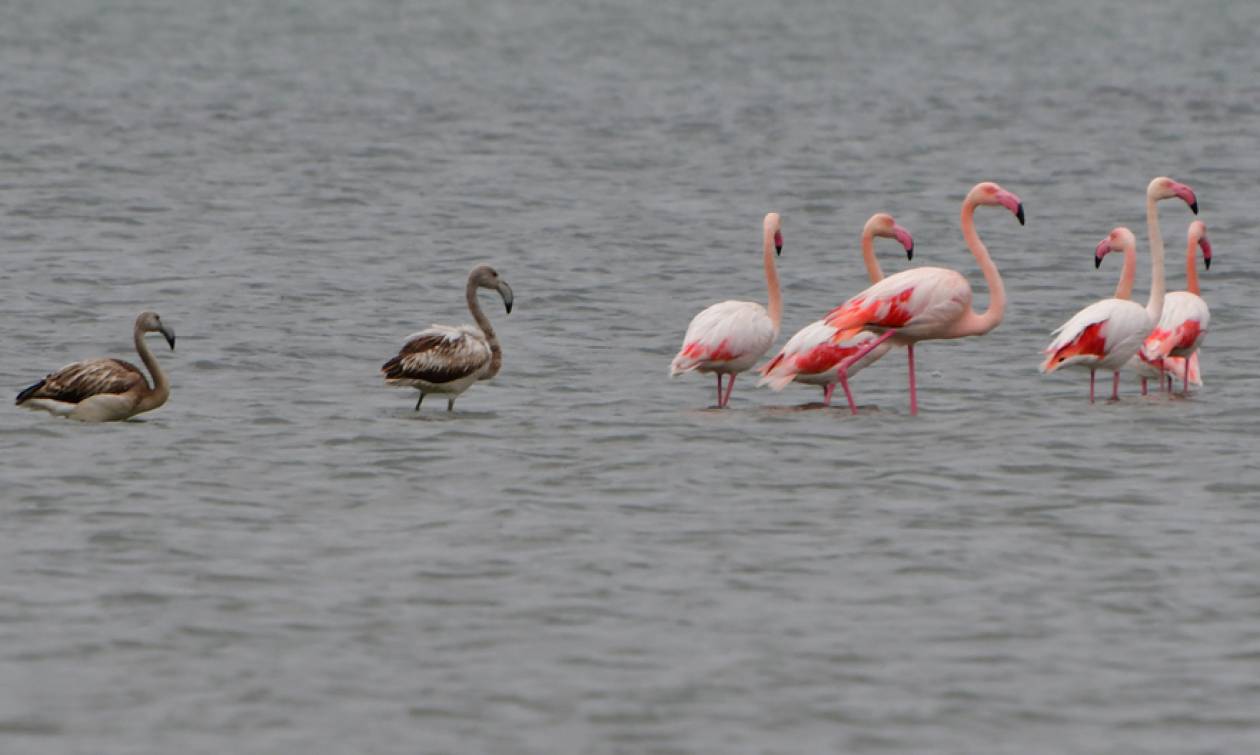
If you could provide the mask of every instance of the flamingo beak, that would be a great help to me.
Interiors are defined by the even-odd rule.
[[[1003,190],[998,192],[995,198],[997,203],[1005,207],[1013,213],[1016,217],[1021,226],[1025,224],[1025,219],[1023,206],[1021,201],[1018,196],[1008,191]]]
[[[894,224],[892,231],[894,238],[904,246],[908,260],[913,260],[914,244],[913,238],[909,231],[902,227]]]
[[[783,244],[783,240],[782,235],[780,231],[776,231],[774,235],[774,243],[776,252],[776,256],[780,256],[782,250]]]
[[[160,327],[160,331],[172,350],[175,348],[176,337],[172,328],[164,324]]]
[[[1198,214],[1199,210],[1196,196],[1192,189],[1186,185],[1174,182],[1171,188],[1174,195],[1185,201],[1194,214]]]
[[[1103,239],[1096,248],[1094,258],[1096,270],[1100,267],[1103,257],[1111,251],[1109,239]]]
[[[1210,242],[1205,234],[1199,240],[1199,245],[1202,251],[1205,269],[1210,269],[1211,265],[1212,253]]]
[[[501,280],[496,287],[496,289],[504,300],[506,311],[509,315],[511,313],[514,299],[512,288],[506,282]]]

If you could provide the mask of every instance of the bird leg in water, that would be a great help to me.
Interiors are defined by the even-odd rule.
[[[415,407],[415,411],[419,411],[425,394],[421,391],[419,398]]]
[[[837,371],[837,377],[845,391],[852,414],[856,415],[858,412],[847,383],[848,368],[860,360],[886,340],[894,335],[896,329],[889,329],[877,337],[869,340],[856,352],[841,363]]]
[[[917,400],[916,383],[914,365],[914,344],[907,344],[909,383],[910,407],[910,414],[917,417]]]
[[[831,383],[823,388],[823,404],[825,407],[829,407],[831,403],[831,398],[835,387],[835,383]]]
[[[453,397],[448,400],[448,407],[447,411],[452,412],[455,401],[455,397]]]
[[[722,399],[723,395],[722,388],[722,373],[716,373],[717,383],[717,407],[721,408],[723,405]]]
[[[1148,395],[1148,379],[1144,377],[1141,380],[1141,395],[1146,396]]]
[[[1113,374],[1113,390],[1112,401],[1118,401],[1119,399],[1118,391],[1120,382],[1120,372],[1116,370]]]
[[[736,376],[733,372],[730,376],[726,392],[720,403],[720,407],[725,407],[728,405],[732,392]]]
[[[1091,405],[1095,400],[1095,370],[1091,368],[1090,373],[1090,394],[1089,398]]]

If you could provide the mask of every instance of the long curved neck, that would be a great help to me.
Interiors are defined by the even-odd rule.
[[[976,313],[974,309],[969,311],[959,324],[956,330],[957,335],[982,335],[994,329],[1003,319],[1006,303],[1006,297],[1003,282],[999,273],[977,233],[974,222],[975,202],[969,199],[963,202],[960,221],[965,242],[979,264],[989,290],[989,307],[982,313]]]
[[[497,375],[501,367],[502,357],[501,348],[495,332],[488,319],[481,309],[477,296],[477,283],[471,278],[466,285],[466,299],[469,310],[478,326],[484,334],[491,348],[492,356],[488,371],[482,379],[486,379]]]
[[[782,304],[779,279],[775,263],[774,232],[769,228],[764,228],[763,233],[763,253],[765,273],[768,290],[768,310],[775,332],[779,332],[782,313]]]
[[[134,332],[134,341],[136,350],[141,360],[149,371],[153,381],[153,386],[141,399],[137,408],[137,413],[151,410],[160,406],[165,403],[169,396],[169,385],[167,377],[148,347],[144,337],[144,332],[137,322]]]
[[[1199,283],[1196,265],[1197,257],[1197,243],[1193,238],[1189,238],[1186,259],[1187,291],[1194,294],[1198,295],[1200,291]]]
[[[1131,298],[1136,272],[1136,246],[1127,244],[1124,249],[1124,257],[1121,275],[1114,294],[1115,298],[1127,300]]]
[[[868,228],[864,228],[861,239],[861,248],[864,262],[871,283],[877,283],[883,279],[884,275],[880,266],[874,253],[873,231]]]
[[[1161,316],[1165,292],[1164,261],[1164,247],[1158,219],[1157,200],[1148,194],[1147,201],[1147,221],[1152,267],[1152,282],[1146,310],[1152,322],[1158,322]]]

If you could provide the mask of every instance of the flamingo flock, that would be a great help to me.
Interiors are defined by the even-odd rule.
[[[759,368],[761,384],[778,391],[795,382],[819,386],[823,391],[823,406],[829,406],[835,385],[842,386],[851,414],[859,413],[848,379],[882,358],[893,346],[904,346],[907,355],[909,414],[918,414],[914,348],[917,342],[987,335],[1003,321],[1007,300],[1003,280],[976,229],[974,214],[979,206],[1004,207],[1024,225],[1024,206],[1017,195],[990,181],[974,185],[962,202],[960,224],[964,241],[977,262],[989,290],[989,306],[981,313],[972,308],[972,290],[963,274],[943,267],[916,267],[884,278],[872,246],[875,237],[896,238],[912,259],[915,246],[911,234],[883,212],[870,217],[863,230],[860,247],[871,284],[796,333],[777,354]],[[1147,185],[1146,206],[1152,268],[1150,297],[1144,307],[1130,300],[1137,266],[1137,239],[1127,227],[1117,227],[1095,248],[1095,268],[1113,251],[1124,255],[1120,279],[1113,296],[1085,307],[1054,331],[1040,368],[1045,375],[1067,366],[1090,370],[1089,402],[1095,401],[1095,373],[1100,370],[1112,372],[1112,400],[1118,400],[1122,370],[1130,370],[1140,377],[1144,396],[1149,378],[1158,379],[1161,390],[1179,375],[1184,396],[1192,382],[1201,386],[1197,353],[1209,326],[1209,309],[1200,294],[1196,269],[1197,251],[1201,251],[1205,268],[1210,268],[1212,251],[1202,221],[1194,221],[1188,230],[1187,290],[1165,295],[1164,250],[1156,203],[1179,198],[1197,215],[1198,201],[1191,187],[1162,176]],[[780,216],[770,212],[763,223],[764,252],[770,311],[753,302],[728,301],[710,306],[695,316],[671,365],[671,377],[689,371],[718,373],[718,408],[727,407],[737,373],[750,369],[775,341],[781,321],[782,300],[770,242],[777,254],[782,245]],[[723,374],[731,376],[724,393],[721,382]]]
[[[875,364],[895,347],[904,347],[907,361],[909,414],[919,413],[914,356],[916,343],[987,335],[1002,323],[1008,301],[1002,277],[976,229],[975,212],[981,206],[1004,208],[1024,225],[1024,205],[1018,196],[995,183],[982,181],[967,193],[961,205],[960,226],[964,242],[976,261],[988,288],[988,307],[976,311],[971,287],[962,273],[943,267],[915,267],[885,277],[875,254],[875,238],[895,239],[913,261],[915,238],[888,213],[872,214],[861,232],[860,247],[870,284],[800,330],[760,369],[759,385],[781,391],[793,382],[821,387],[826,408],[837,385],[843,389],[850,414],[859,413],[849,379]],[[1114,251],[1124,256],[1114,296],[1087,305],[1054,331],[1039,369],[1046,375],[1069,366],[1090,371],[1089,401],[1095,402],[1095,374],[1100,370],[1112,373],[1112,400],[1118,400],[1122,372],[1129,371],[1139,377],[1143,396],[1154,378],[1161,390],[1171,392],[1174,378],[1180,378],[1183,396],[1202,383],[1197,355],[1209,328],[1210,312],[1198,285],[1197,260],[1201,254],[1205,270],[1211,268],[1212,250],[1203,221],[1192,221],[1187,232],[1187,290],[1165,293],[1164,252],[1157,203],[1179,198],[1197,215],[1198,201],[1191,187],[1166,177],[1152,179],[1145,194],[1152,284],[1145,307],[1131,300],[1137,265],[1137,238],[1127,227],[1116,227],[1093,250],[1096,269]],[[671,376],[692,372],[716,375],[716,407],[728,408],[737,375],[754,367],[778,339],[784,306],[776,262],[783,249],[782,217],[771,211],[762,220],[762,252],[768,304],[730,299],[710,305],[693,317],[670,367]],[[453,411],[456,399],[476,383],[497,376],[504,360],[501,345],[478,300],[477,290],[488,289],[500,294],[508,314],[512,312],[513,290],[494,268],[482,264],[471,271],[465,285],[465,301],[476,325],[433,325],[408,337],[399,351],[379,368],[387,385],[418,389],[417,412],[427,394],[446,395],[448,412]],[[152,376],[152,385],[138,367],[122,360],[103,358],[70,363],[19,392],[16,404],[86,421],[123,420],[162,406],[171,394],[168,379],[145,342],[144,334],[158,331],[174,349],[175,333],[155,312],[145,311],[136,319],[133,332],[136,351]]]

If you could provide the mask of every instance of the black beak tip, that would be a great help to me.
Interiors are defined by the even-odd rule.
[[[1190,202],[1189,206],[1193,213],[1197,215],[1199,211],[1197,199]]]
[[[1016,215],[1017,219],[1021,226],[1025,225],[1025,220],[1024,209],[1022,203],[1017,206]]]
[[[781,255],[782,249],[782,245],[775,244],[775,248],[776,252],[776,257]]]
[[[906,252],[907,260],[913,260],[914,249],[913,245],[906,248]]]
[[[1094,259],[1095,263],[1095,267],[1096,269],[1100,268],[1101,262],[1102,262],[1102,258],[1096,255]]]
[[[175,349],[176,340],[174,336],[166,338],[172,351]]]
[[[505,303],[506,313],[510,314],[512,310],[512,303]]]
[[[1204,258],[1204,261],[1205,269],[1210,269],[1211,265],[1211,259],[1210,257],[1208,258]]]

